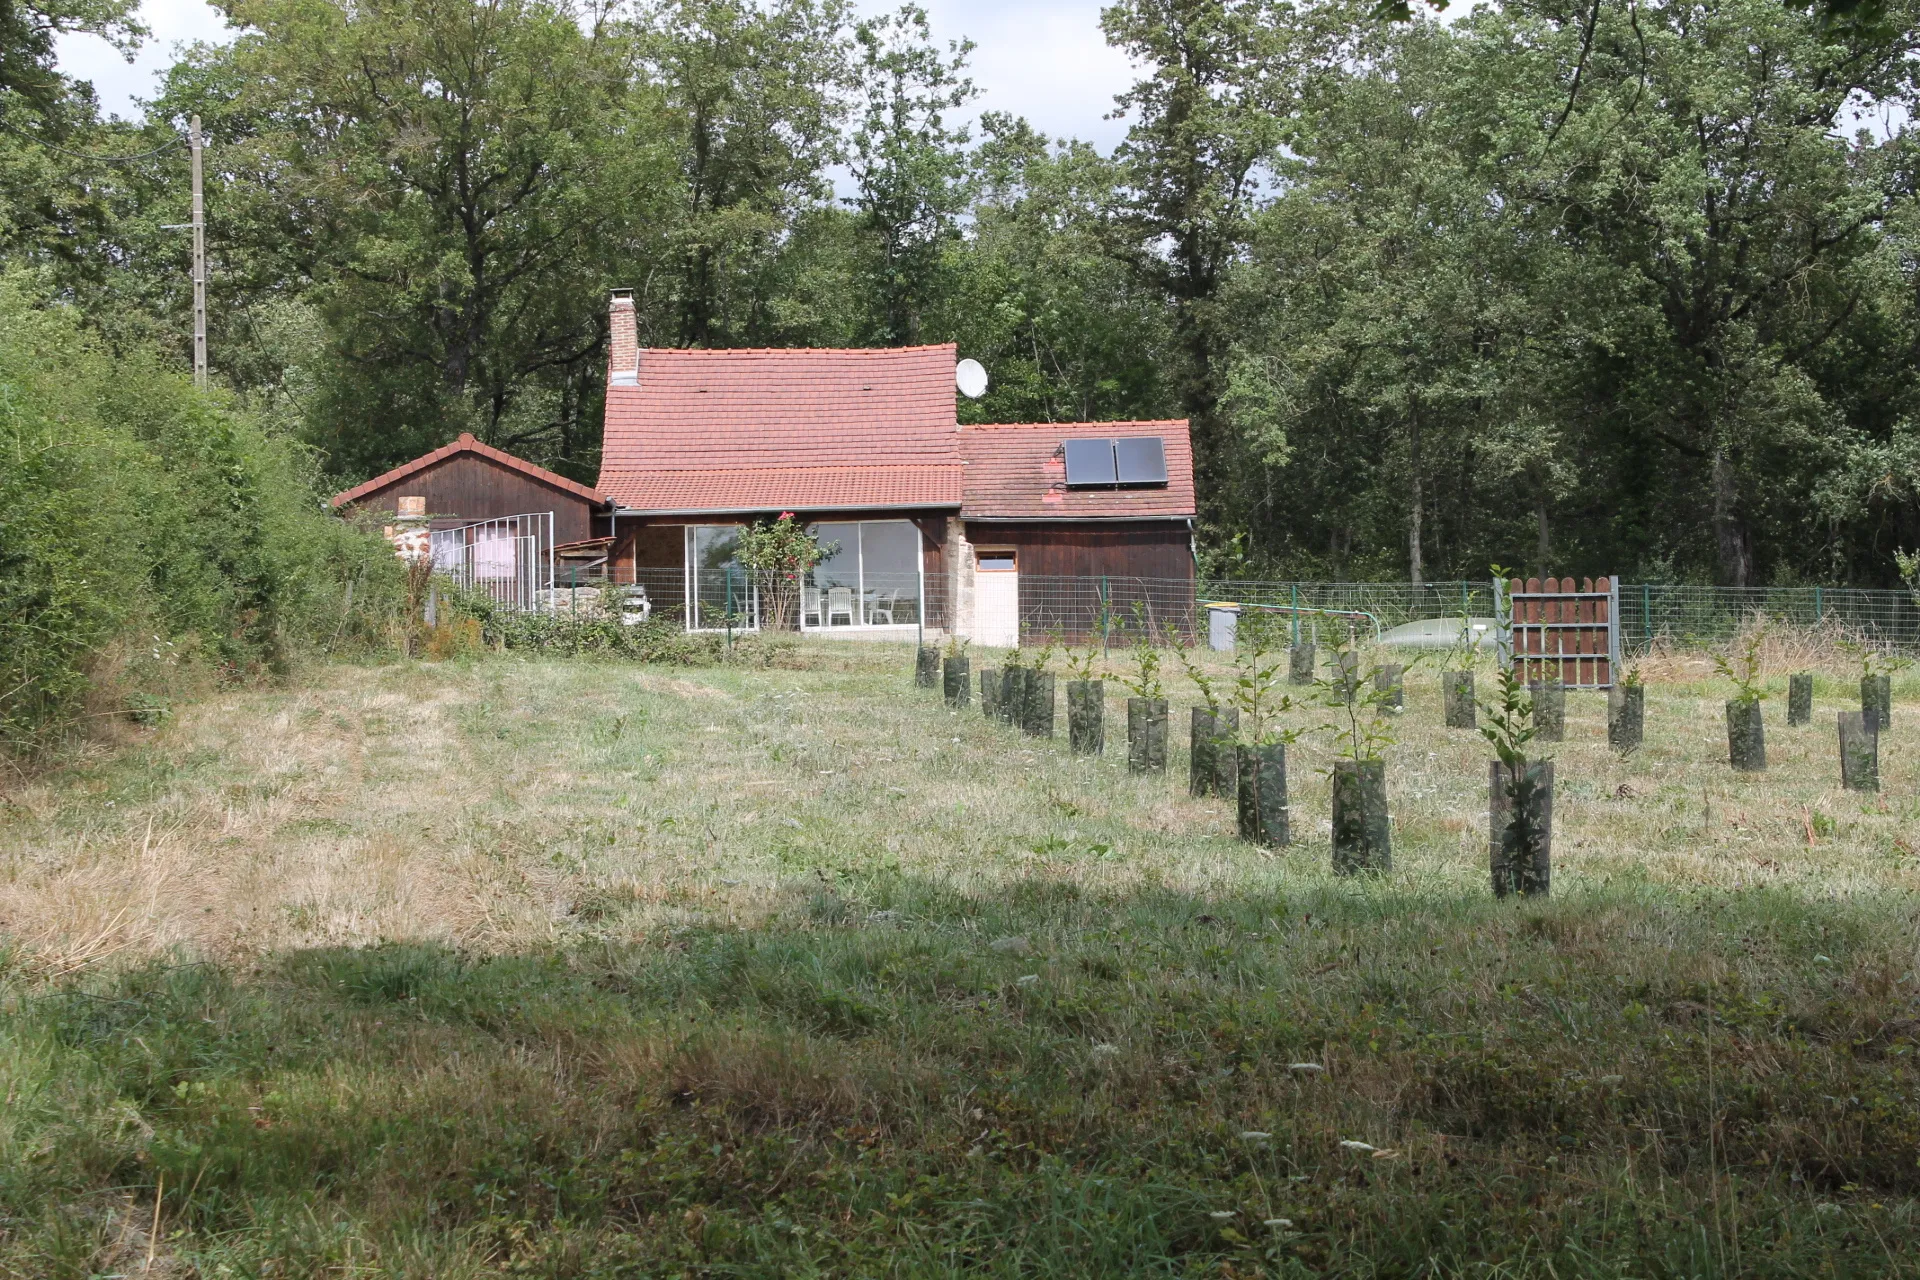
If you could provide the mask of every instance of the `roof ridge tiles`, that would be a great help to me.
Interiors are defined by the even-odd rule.
[[[962,431],[975,430],[1028,430],[1038,432],[1055,429],[1094,427],[1152,426],[1157,427],[1186,427],[1190,424],[1188,419],[1130,419],[1121,420],[1027,423],[963,423],[959,425]]]
[[[905,346],[873,347],[755,347],[729,348],[669,347],[649,347],[640,349],[642,357],[648,354],[714,356],[732,356],[746,354],[803,355],[850,355],[917,354],[930,351],[957,350],[956,342]]]

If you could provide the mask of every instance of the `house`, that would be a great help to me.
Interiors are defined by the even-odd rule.
[[[621,581],[642,584],[656,607],[684,609],[689,628],[760,624],[763,603],[733,558],[741,526],[788,511],[812,524],[831,551],[798,593],[796,622],[802,629],[873,635],[954,630],[982,644],[1015,644],[1020,634],[1086,635],[1102,616],[1140,608],[1190,617],[1194,581],[1192,456],[1186,421],[961,425],[957,422],[954,345],[869,349],[684,350],[639,348],[631,298],[616,293],[610,308],[611,351],[601,471],[595,488],[611,502],[609,570]]]
[[[467,436],[334,497],[334,507],[387,511],[428,524],[435,566],[530,608],[552,598],[541,593],[580,574],[633,587],[627,595],[699,629],[769,625],[779,607],[784,625],[851,636],[914,635],[953,631],[982,644],[1013,644],[1023,636],[1084,637],[1112,618],[1189,625],[1193,609],[1195,489],[1186,421],[960,425],[956,413],[956,348],[950,344],[902,348],[731,350],[640,349],[631,297],[616,293],[610,308],[611,348],[601,472],[590,489]],[[743,526],[790,512],[813,527],[829,553],[787,601],[764,600],[734,555]]]

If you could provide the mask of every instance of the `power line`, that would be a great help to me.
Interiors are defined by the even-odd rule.
[[[52,144],[0,119],[0,129],[48,150],[71,158],[108,163],[125,163],[150,158],[164,153],[182,145],[183,140],[177,137],[160,147],[150,151],[130,155],[106,156],[72,151]]]

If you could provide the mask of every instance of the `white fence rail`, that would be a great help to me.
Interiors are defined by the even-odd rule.
[[[430,532],[433,569],[466,590],[480,593],[507,607],[528,611],[552,607],[555,572],[554,516],[552,512],[518,514]]]

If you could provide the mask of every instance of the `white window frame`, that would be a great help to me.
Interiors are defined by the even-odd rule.
[[[802,631],[812,634],[828,635],[850,633],[916,633],[921,628],[925,612],[925,561],[926,539],[919,527],[911,519],[873,520],[824,520],[809,521],[809,525],[828,524],[850,524],[856,528],[861,545],[856,551],[857,570],[855,592],[861,616],[865,613],[865,579],[864,528],[869,525],[906,525],[914,535],[916,547],[916,604],[920,620],[907,623],[877,624],[862,622],[850,625],[827,627],[823,602],[820,625],[807,626],[803,606],[800,622]]]
[[[689,632],[722,632],[729,629],[724,622],[719,626],[695,626],[696,619],[702,613],[698,591],[700,565],[697,550],[697,531],[703,529],[729,529],[737,533],[746,527],[738,522],[717,523],[689,524],[684,527],[683,567],[685,599],[688,603],[684,628]],[[748,594],[745,603],[745,620],[731,627],[735,631],[757,631],[761,628],[757,585],[749,572],[741,568],[742,579]]]

